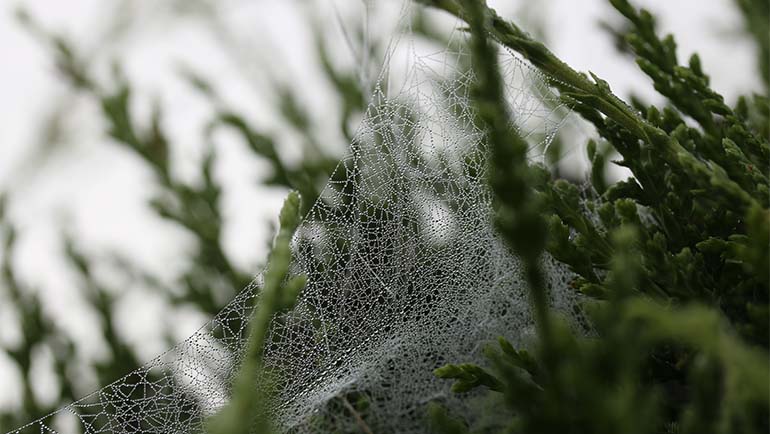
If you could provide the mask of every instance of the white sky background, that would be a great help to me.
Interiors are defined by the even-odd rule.
[[[75,283],[61,258],[61,228],[70,228],[91,253],[119,250],[145,268],[169,279],[184,263],[184,254],[191,247],[184,233],[161,221],[145,206],[153,184],[151,174],[118,146],[106,144],[95,106],[71,94],[56,74],[47,51],[15,22],[12,11],[21,4],[48,28],[63,32],[87,53],[102,43],[98,35],[111,0],[0,0],[0,191],[12,190],[11,216],[20,229],[20,250],[16,259],[25,280],[45,293],[46,308],[83,343],[85,354],[98,358],[101,344],[90,337],[97,320],[84,309]],[[228,101],[251,115],[259,125],[281,134],[282,129],[264,108],[272,103],[266,81],[245,79],[254,71],[277,66],[277,77],[291,77],[301,82],[316,122],[337,126],[322,117],[325,104],[333,103],[318,74],[306,66],[318,63],[306,54],[314,49],[295,0],[225,0],[223,20],[244,38],[245,49],[259,53],[248,57],[262,63],[237,63],[226,55],[201,19],[189,18],[166,28],[163,20],[141,19],[136,36],[125,43],[119,54],[129,77],[146,98],[136,109],[139,120],[149,112],[148,95],[159,95],[166,109],[166,127],[171,134],[181,177],[190,176],[199,156],[200,126],[211,118],[207,103],[179,79],[174,68],[181,60],[209,76],[217,76],[215,83]],[[738,36],[741,22],[731,0],[636,0],[658,14],[663,32],[675,29],[681,60],[697,50],[714,86],[732,103],[736,95],[760,88],[752,44]],[[550,48],[570,65],[581,71],[591,70],[608,81],[616,92],[625,97],[632,88],[653,101],[654,91],[630,59],[618,56],[607,35],[598,29],[599,19],[618,20],[603,0],[538,0]],[[257,272],[266,255],[267,222],[275,219],[285,191],[254,187],[266,166],[251,158],[244,158],[243,145],[224,135],[218,175],[225,185],[224,214],[230,223],[224,245],[243,269]],[[190,334],[207,319],[191,314],[168,315],[160,298],[140,288],[121,288],[126,293],[121,300],[120,326],[132,343],[141,343],[141,354],[147,361],[166,346],[156,331],[160,325],[174,323],[178,340]],[[39,159],[41,121],[58,104],[65,104],[68,119],[67,142],[54,144],[41,168]],[[0,290],[0,343],[13,341],[15,333]],[[0,353],[0,384],[14,385],[13,371]],[[174,13],[157,6],[166,2],[136,0],[152,16]],[[489,1],[509,18],[516,2]],[[13,403],[13,386],[0,393],[0,405]],[[342,152],[346,145],[329,133],[330,148]]]

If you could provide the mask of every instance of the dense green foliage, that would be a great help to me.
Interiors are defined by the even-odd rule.
[[[539,341],[533,353],[516,349],[502,339],[499,350],[489,349],[490,371],[471,365],[449,365],[435,371],[441,378],[454,378],[456,391],[483,385],[503,395],[514,416],[502,425],[506,431],[555,433],[680,432],[760,433],[769,430],[768,321],[769,228],[768,195],[768,99],[759,95],[741,99],[733,109],[709,85],[696,54],[685,67],[678,64],[673,36],[658,38],[652,14],[634,9],[626,0],[612,0],[612,4],[632,24],[627,39],[640,67],[670,103],[662,109],[639,104],[633,109],[612,94],[608,84],[592,74],[593,81],[568,67],[540,44],[475,0],[438,2],[434,4],[469,21],[473,38],[474,66],[480,75],[476,93],[477,108],[495,152],[492,185],[499,204],[498,225],[511,246],[527,263],[531,298],[538,320]],[[595,126],[603,141],[623,157],[618,163],[630,169],[634,177],[607,187],[599,175],[603,168],[594,141],[587,148],[594,165],[593,189],[586,191],[564,181],[553,181],[541,168],[526,165],[525,146],[509,131],[494,53],[488,34],[526,57],[550,78],[564,100]],[[536,260],[544,249],[579,275],[573,287],[584,294],[596,336],[578,337],[547,310],[545,290]],[[437,410],[438,425],[448,431],[463,432],[465,427]]]

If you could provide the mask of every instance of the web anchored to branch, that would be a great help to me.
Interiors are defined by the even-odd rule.
[[[264,358],[277,375],[278,397],[272,410],[279,427],[288,432],[359,432],[362,420],[375,432],[423,432],[425,406],[436,399],[461,414],[470,414],[468,400],[458,400],[449,390],[450,383],[433,377],[432,370],[448,362],[484,362],[480,352],[485,343],[500,336],[525,347],[535,330],[518,264],[494,230],[490,190],[485,182],[488,152],[472,111],[469,86],[474,79],[463,34],[455,31],[442,47],[422,40],[408,31],[394,38],[367,111],[352,144],[350,155],[339,164],[337,171],[295,235],[293,274],[304,273],[310,278],[295,309],[274,321]],[[15,432],[126,432],[181,433],[202,432],[204,420],[224,405],[246,341],[246,325],[254,304],[259,302],[259,276],[203,329],[142,368],[113,384]],[[542,152],[560,123],[552,114],[559,105],[537,73],[510,53],[500,54],[507,96],[517,131],[531,142],[534,156]],[[553,306],[570,316],[575,302],[566,285],[571,276],[566,269],[545,257]],[[409,23],[409,8],[404,8],[403,23]],[[67,414],[75,426],[66,427]]]

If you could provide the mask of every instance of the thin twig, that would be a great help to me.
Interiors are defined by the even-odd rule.
[[[372,430],[368,426],[361,416],[349,402],[345,396],[340,397],[343,404],[346,408],[352,415],[355,419],[357,424],[363,433],[367,434],[373,434]]]

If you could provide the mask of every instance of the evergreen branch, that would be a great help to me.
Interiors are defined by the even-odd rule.
[[[272,250],[269,256],[269,264],[264,276],[263,287],[259,294],[257,305],[249,325],[249,335],[246,351],[240,369],[234,380],[232,395],[229,403],[206,422],[207,432],[214,434],[248,434],[256,430],[262,433],[272,433],[274,429],[268,410],[271,397],[270,372],[265,369],[263,359],[265,344],[268,335],[270,323],[276,315],[293,307],[299,293],[306,283],[306,277],[303,275],[287,278],[292,256],[290,244],[294,233],[300,222],[300,196],[295,192],[291,192],[285,201],[279,217],[280,229],[274,241]]]
[[[547,227],[541,215],[543,211],[542,203],[535,197],[533,187],[539,174],[529,167],[527,155],[529,145],[522,137],[510,128],[508,112],[499,71],[496,48],[488,40],[486,30],[490,17],[477,0],[463,0],[461,4],[467,13],[470,26],[472,60],[478,74],[477,82],[474,87],[474,100],[480,124],[485,130],[492,152],[491,159],[490,184],[500,205],[497,217],[497,225],[514,252],[522,258],[539,332],[544,343],[549,342],[550,328],[545,280],[540,264],[540,259],[545,248]]]
[[[637,141],[650,145],[663,161],[677,170],[697,178],[703,186],[716,187],[733,198],[744,211],[759,203],[734,180],[730,178],[725,170],[713,161],[704,161],[680,143],[680,136],[670,134],[645,119],[612,92],[608,83],[592,73],[593,82],[585,75],[574,70],[556,56],[543,44],[533,39],[516,25],[501,18],[494,9],[489,8],[484,0],[465,1],[449,0],[419,0],[423,3],[444,10],[457,17],[469,21],[473,18],[469,8],[479,8],[485,17],[484,24],[485,32],[505,46],[519,53],[545,74],[551,85],[560,90],[563,99],[574,104],[576,110],[598,127],[603,134],[618,135],[599,113],[621,127]],[[628,161],[633,157],[638,144],[629,149],[618,148]]]
[[[608,83],[592,73],[593,83],[586,75],[576,71],[556,56],[542,43],[533,39],[530,35],[513,23],[503,19],[495,10],[487,7],[484,0],[476,0],[470,2],[451,0],[419,0],[424,3],[442,9],[459,18],[468,20],[470,16],[468,8],[471,4],[480,6],[488,18],[485,25],[486,32],[503,45],[521,54],[549,78],[550,83],[562,91],[564,95],[587,107],[596,109],[631,132],[639,139],[648,143],[661,144],[667,141],[666,133],[642,119],[639,114],[611,92]]]

